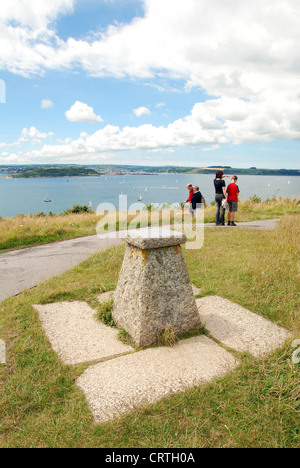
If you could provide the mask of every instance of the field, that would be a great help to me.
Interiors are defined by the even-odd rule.
[[[75,380],[84,371],[85,366],[64,366],[50,347],[32,304],[61,301],[85,300],[94,306],[96,295],[101,292],[113,290],[116,286],[124,252],[123,246],[100,253],[68,272],[16,297],[4,301],[0,306],[0,338],[7,343],[7,364],[0,367],[0,447],[57,447],[154,448],[203,447],[300,448],[299,420],[300,402],[300,366],[292,361],[292,341],[300,338],[300,300],[299,295],[300,273],[299,256],[300,218],[298,206],[289,205],[287,209],[298,213],[284,215],[275,231],[227,230],[211,229],[206,231],[204,248],[197,251],[185,250],[184,254],[191,280],[201,291],[202,296],[217,294],[229,299],[287,328],[293,333],[293,338],[281,349],[265,358],[255,359],[247,353],[238,356],[242,364],[233,372],[209,384],[166,398],[152,406],[142,408],[110,424],[95,425],[83,394],[75,384]],[[265,216],[272,217],[280,216],[282,208],[277,202]],[[92,229],[93,215],[86,215],[91,223],[82,229]],[[252,211],[243,210],[238,216],[253,216]],[[259,203],[250,209],[259,210]],[[28,223],[30,230],[35,226]]]
[[[96,228],[100,218],[95,212],[81,212],[80,209],[78,213],[72,213],[57,215],[50,214],[46,215],[41,214],[37,215],[26,216],[20,215],[13,218],[0,219],[0,251],[36,245],[78,237],[92,235],[96,235]],[[300,204],[299,200],[293,199],[284,199],[280,198],[267,201],[261,201],[254,196],[252,199],[240,202],[240,206],[237,221],[250,221],[258,219],[266,219],[279,218],[286,214],[293,214],[300,213]],[[215,207],[211,205],[205,208],[205,222],[214,222],[215,216]],[[147,226],[149,213],[146,209],[141,215],[141,226]],[[171,222],[181,218],[182,214],[181,210],[177,210],[171,217]]]

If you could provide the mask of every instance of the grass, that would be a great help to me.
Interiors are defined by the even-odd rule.
[[[281,218],[283,216],[287,214],[293,214],[300,213],[300,202],[298,199],[284,198],[274,198],[270,200],[264,201],[253,195],[249,200],[241,200],[239,203],[239,210],[236,219],[241,222],[245,222],[257,220]],[[215,208],[212,206],[208,206],[205,211],[205,222],[214,222],[215,218]]]
[[[64,366],[51,348],[32,304],[84,299],[94,306],[98,294],[115,289],[125,249],[121,246],[98,254],[72,270],[14,298],[9,299],[0,304],[0,338],[7,343],[7,365],[0,365],[0,447],[82,447],[127,448],[230,447],[269,448],[300,447],[299,413],[300,409],[300,366],[292,362],[292,340],[273,354],[256,360],[247,353],[238,356],[242,363],[235,371],[209,384],[194,388],[164,399],[154,405],[141,408],[111,423],[95,425],[84,396],[75,384],[75,380],[85,369],[86,365]],[[300,273],[299,256],[300,215],[286,215],[275,231],[225,230],[211,229],[205,233],[205,246],[199,251],[185,250],[184,254],[192,282],[201,288],[201,295],[217,294],[234,301],[292,331],[294,339],[300,339],[299,288]]]
[[[46,216],[36,215],[25,216],[19,215],[13,218],[0,219],[0,251],[32,246],[84,236],[95,235],[98,223],[102,218],[95,213],[72,213]],[[245,201],[241,201],[237,218],[238,221],[251,221],[257,219],[266,219],[279,218],[287,214],[293,214],[300,213],[300,204],[299,200],[285,198],[287,199],[280,198],[262,202],[256,197],[252,197],[252,199]],[[140,213],[138,221],[133,215],[128,216],[132,227],[139,225],[139,227],[148,226],[150,219],[150,214],[154,218],[153,222],[158,223],[158,211],[146,209]],[[163,210],[163,224],[182,219],[182,214],[181,210],[175,210],[170,219],[169,211]],[[122,229],[126,228],[127,223],[122,223],[122,219],[115,221],[115,216],[111,215],[106,218],[109,225],[107,229],[114,230],[118,227]],[[205,222],[214,222],[215,218],[215,206],[209,206],[205,208]]]

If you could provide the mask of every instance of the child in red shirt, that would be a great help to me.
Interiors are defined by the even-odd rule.
[[[189,195],[188,199],[183,203],[189,203],[190,207],[189,208],[190,215],[191,213],[193,216],[192,199],[194,195],[194,189],[192,185],[193,184],[189,184],[188,183],[187,188],[189,191]]]
[[[237,176],[233,176],[231,180],[231,184],[229,184],[226,191],[227,193],[227,200],[229,204],[228,221],[228,226],[237,226],[234,222],[235,218],[235,214],[238,210],[238,200],[239,192],[240,194],[239,188],[236,183],[238,179],[238,177]]]

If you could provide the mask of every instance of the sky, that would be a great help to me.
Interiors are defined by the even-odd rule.
[[[106,0],[11,0],[0,7],[0,165],[29,164],[122,164],[160,166],[166,165],[195,167],[218,166],[300,169],[300,4],[298,0]]]

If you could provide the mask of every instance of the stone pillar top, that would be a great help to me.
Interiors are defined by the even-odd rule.
[[[187,239],[186,235],[180,232],[174,231],[161,227],[155,227],[153,228],[144,228],[130,231],[132,230],[127,231],[127,234],[124,239],[127,243],[143,250],[147,250],[174,246],[186,243]]]

